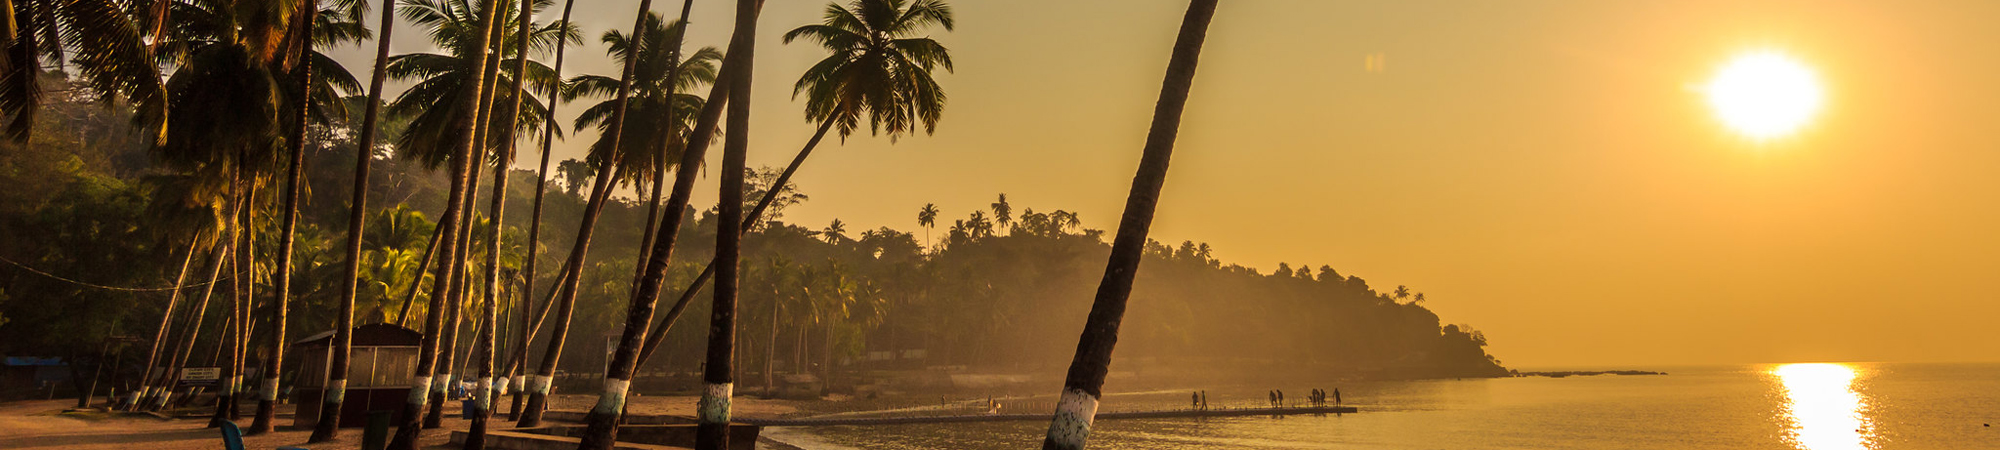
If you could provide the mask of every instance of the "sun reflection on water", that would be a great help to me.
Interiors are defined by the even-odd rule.
[[[1771,371],[1778,379],[1785,392],[1784,416],[1789,426],[1784,439],[1794,447],[1801,450],[1859,450],[1876,448],[1873,420],[1863,413],[1868,408],[1867,400],[1855,389],[1856,369],[1847,365],[1814,363],[1810,364],[1786,364],[1775,367]]]

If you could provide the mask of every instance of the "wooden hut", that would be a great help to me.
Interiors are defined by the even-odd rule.
[[[340,415],[342,428],[364,427],[368,411],[384,410],[398,416],[407,400],[418,357],[422,336],[419,332],[391,324],[368,324],[353,329],[346,388]],[[329,380],[334,332],[328,331],[293,342],[293,353],[300,366],[290,400],[297,406],[294,426],[312,427],[317,423]]]

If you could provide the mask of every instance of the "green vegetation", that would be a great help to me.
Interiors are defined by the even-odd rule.
[[[1010,227],[1000,228],[989,205],[939,206],[936,250],[926,249],[920,236],[887,227],[837,234],[786,222],[783,209],[775,209],[745,237],[741,340],[748,372],[760,371],[768,355],[781,373],[825,361],[830,328],[833,360],[865,358],[865,351],[928,349],[926,364],[1001,369],[1060,367],[1074,343],[1061,340],[1079,329],[1109,247],[1102,234],[1073,212],[1009,204],[1018,210]],[[1458,325],[1444,325],[1428,308],[1373,289],[1367,281],[1323,267],[1263,271],[1215,260],[1205,243],[1150,243],[1137,279],[1118,355],[1131,358],[1174,357],[1311,362],[1339,370],[1379,370],[1393,376],[1488,376],[1505,374],[1481,351],[1485,338]],[[185,247],[163,246],[145,208],[160,189],[137,141],[98,141],[89,146],[10,148],[0,155],[5,184],[25,189],[0,191],[0,232],[33,238],[0,241],[1,255],[38,269],[97,285],[170,288]],[[163,308],[167,293],[106,290],[68,283],[9,267],[0,269],[9,299],[0,305],[0,352],[11,354],[89,354],[105,335],[148,335]],[[444,198],[447,180],[410,162],[377,158],[370,197],[394,201],[369,215],[355,323],[394,322]],[[345,209],[342,187],[351,176],[338,164],[317,164],[306,174],[309,186],[295,251],[293,335],[327,331],[336,307]],[[606,207],[593,261],[582,279],[573,334],[598,337],[620,328],[647,205],[635,199],[614,198]],[[683,210],[689,222],[664,284],[685,287],[711,257],[716,221],[713,211]],[[503,267],[517,268],[525,254],[525,230],[534,193],[533,172],[515,170],[508,195]],[[125,122],[95,105],[58,100],[43,120],[64,120],[45,129],[116,136]],[[663,354],[642,371],[692,370],[705,337],[702,326],[673,328]],[[582,194],[552,188],[545,207],[552,217],[575,217],[585,206]],[[566,372],[595,372],[604,362],[595,342],[562,361]],[[354,144],[335,137],[308,158],[326,162],[351,158]],[[558,221],[544,229],[543,248],[565,245],[574,235],[574,222]],[[773,170],[747,176],[753,200],[766,192]],[[781,312],[774,353],[769,332],[774,301]],[[542,267],[560,266],[563,253],[544,251]],[[804,198],[789,185],[778,204]],[[688,316],[706,317],[706,302],[695,302]],[[428,293],[420,292],[415,307],[420,315]],[[554,273],[542,273],[538,285],[549,286]],[[212,348],[210,333],[199,348]]]

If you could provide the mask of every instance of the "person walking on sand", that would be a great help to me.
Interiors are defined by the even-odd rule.
[[[1206,401],[1206,395],[1205,390],[1198,392],[1199,397],[1200,409],[1204,410],[1204,411],[1208,409],[1208,405]]]
[[[1267,406],[1276,407],[1277,401],[1277,395],[1275,390],[1270,390],[1272,391],[1267,391]]]
[[[1200,400],[1200,394],[1197,392],[1191,392],[1191,409],[1199,409],[1201,403]]]
[[[1338,405],[1342,403],[1341,397],[1339,389],[1333,389],[1333,396],[1334,404]]]

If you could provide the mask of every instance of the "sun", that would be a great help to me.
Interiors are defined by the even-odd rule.
[[[1723,66],[1701,90],[1706,94],[1708,102],[1722,122],[1735,131],[1756,140],[1767,140],[1790,135],[1809,123],[1820,110],[1823,100],[1823,91],[1817,76],[1810,68],[1789,56],[1773,51],[1758,51],[1739,55]]]

